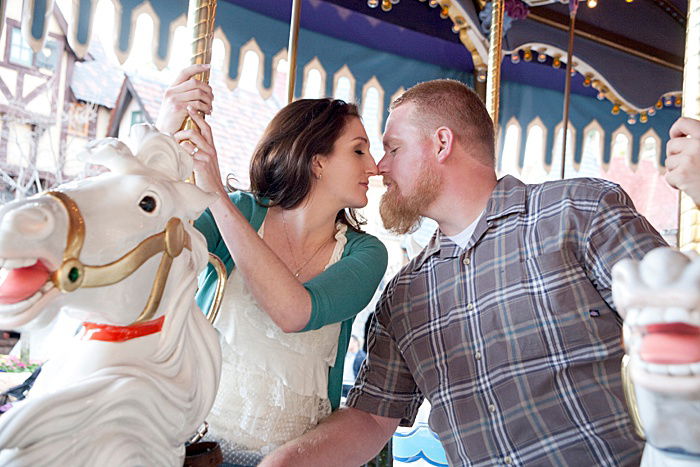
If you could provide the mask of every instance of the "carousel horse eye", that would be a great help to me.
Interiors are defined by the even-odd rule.
[[[139,203],[139,207],[143,210],[147,212],[153,212],[156,208],[156,199],[151,196],[145,196],[145,197],[141,199]]]

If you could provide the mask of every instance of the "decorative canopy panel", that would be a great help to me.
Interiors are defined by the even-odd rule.
[[[326,95],[332,95],[337,75],[349,76],[355,88],[354,95],[360,101],[368,85],[381,87],[383,101],[379,104],[385,115],[390,98],[398,91],[425,80],[448,76],[471,84],[474,72],[484,66],[487,41],[479,26],[479,5],[467,0],[399,1],[388,11],[369,7],[367,0],[303,0],[297,74],[297,96],[303,91],[306,69],[315,65],[323,71]],[[582,128],[593,120],[599,123],[608,138],[621,126],[627,127],[634,142],[633,159],[637,157],[640,137],[651,128],[664,140],[671,123],[678,115],[679,98],[665,99],[666,110],[654,105],[661,96],[680,92],[681,74],[676,65],[683,53],[682,14],[672,15],[656,4],[640,5],[617,2],[619,8],[639,8],[635,10],[614,10],[612,2],[602,1],[596,10],[580,7],[579,16],[584,31],[592,31],[586,24],[596,24],[596,33],[609,38],[621,18],[626,20],[614,33],[624,38],[639,30],[638,49],[655,55],[659,60],[650,59],[602,44],[600,40],[577,37],[574,56],[578,68],[585,72],[574,75],[570,122],[574,128]],[[550,164],[555,129],[561,121],[565,67],[556,65],[556,50],[565,48],[566,33],[554,25],[564,14],[566,6],[552,4],[533,8],[527,19],[512,22],[503,46],[511,51],[519,50],[520,63],[507,59],[503,62],[502,127],[514,116],[524,126],[538,117],[547,130],[545,165]],[[292,1],[282,0],[219,0],[215,34],[226,43],[227,82],[230,89],[236,86],[244,51],[253,49],[261,54],[260,87],[264,96],[272,90],[276,60],[286,55]],[[116,7],[115,51],[123,62],[133,47],[152,47],[154,64],[164,68],[172,54],[189,54],[191,50],[173,50],[170,46],[176,26],[184,25],[188,0],[111,0]],[[69,44],[78,57],[85,57],[97,0],[73,0],[73,20],[69,26]],[[35,51],[40,48],[45,35],[47,14],[54,8],[52,0],[25,0],[23,12],[23,33]],[[143,12],[154,18],[154,44],[132,44],[136,19]],[[575,132],[575,159],[580,162],[583,132]],[[623,112],[632,113],[634,108],[647,110],[639,124]],[[611,114],[610,104],[590,99],[597,94],[618,103]],[[604,160],[611,158],[607,148]],[[642,22],[652,16],[654,20]]]

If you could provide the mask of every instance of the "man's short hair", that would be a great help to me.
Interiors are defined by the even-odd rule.
[[[467,149],[476,149],[471,153],[483,163],[495,167],[494,132],[494,125],[483,103],[477,94],[467,86],[459,81],[448,79],[440,79],[420,83],[407,90],[391,103],[390,111],[406,103],[411,103],[415,105],[415,111],[413,117],[418,120],[415,122],[429,134],[440,126],[449,127],[453,132],[457,140]]]

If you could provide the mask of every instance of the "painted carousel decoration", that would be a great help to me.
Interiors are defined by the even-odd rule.
[[[207,265],[207,250],[204,238],[191,224],[212,200],[210,195],[184,180],[192,173],[192,159],[172,138],[147,125],[133,127],[134,153],[122,142],[110,138],[90,144],[86,153],[87,161],[110,169],[101,175],[71,183],[28,199],[9,203],[0,208],[0,256],[8,275],[0,291],[0,329],[22,328],[45,312],[59,309],[84,323],[79,333],[62,349],[58,349],[46,364],[28,396],[0,417],[0,465],[183,465],[184,446],[204,420],[214,401],[219,381],[221,356],[215,331],[194,301],[198,273]]]
[[[628,404],[639,434],[647,439],[642,466],[674,466],[697,465],[700,461],[700,259],[694,252],[687,255],[669,248],[660,248],[648,253],[642,261],[623,260],[613,268],[613,299],[618,310],[624,318],[623,332],[626,354],[624,366]]]

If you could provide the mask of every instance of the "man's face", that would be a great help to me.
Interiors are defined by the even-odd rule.
[[[437,169],[437,163],[433,154],[434,148],[430,137],[426,137],[416,121],[413,104],[408,103],[400,106],[391,112],[387,121],[383,142],[385,154],[377,166],[383,177],[387,190],[380,203],[380,212],[385,228],[399,234],[407,233],[414,227],[437,197],[441,183],[441,177]]]

